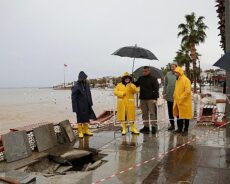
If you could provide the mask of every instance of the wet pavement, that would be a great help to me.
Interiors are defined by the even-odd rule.
[[[125,136],[119,136],[120,132],[106,131],[100,132],[93,137],[89,138],[89,142],[92,140],[91,144],[94,148],[100,142],[105,142],[114,138],[111,142],[106,144],[100,148],[100,153],[107,155],[102,159],[107,162],[100,167],[93,171],[86,178],[81,179],[79,183],[86,184],[93,183],[119,172],[117,176],[105,180],[101,183],[132,183],[130,184],[141,183],[149,184],[156,183],[180,183],[211,184],[213,183],[228,184],[230,180],[230,145],[224,134],[224,129],[213,130],[213,127],[196,127],[195,122],[191,123],[189,135],[186,137],[176,134],[167,131],[167,124],[159,124],[160,130],[156,135],[148,134],[133,135],[129,134]],[[160,158],[158,156],[167,152],[167,151],[184,143],[187,145],[167,154]],[[203,135],[209,132],[209,135],[200,139],[187,144],[188,141]],[[155,156],[157,158],[144,164],[143,161],[149,160]],[[138,165],[140,162],[141,166]]]
[[[36,184],[47,184],[53,183],[58,184],[62,182],[69,184],[91,184],[106,178],[106,180],[99,183],[108,183],[121,184],[125,183],[135,184],[141,183],[145,184],[162,183],[179,183],[210,184],[228,184],[230,180],[230,145],[225,137],[224,128],[212,130],[215,127],[207,126],[196,126],[195,122],[191,122],[190,127],[189,135],[185,137],[181,135],[167,132],[167,123],[160,123],[157,135],[147,134],[133,135],[129,133],[125,136],[121,136],[120,130],[114,131],[112,127],[95,132],[93,137],[86,137],[82,140],[77,140],[73,147],[78,149],[91,150],[95,150],[105,157],[101,158],[104,161],[102,165],[93,171],[87,172],[69,172],[67,175],[51,177],[48,178],[40,175],[37,176]],[[187,145],[168,153],[167,151],[184,144]],[[210,133],[201,139],[196,139],[206,134]],[[107,178],[115,174],[118,174],[111,178]],[[164,155],[159,157],[160,153]],[[155,158],[154,161],[150,159]]]

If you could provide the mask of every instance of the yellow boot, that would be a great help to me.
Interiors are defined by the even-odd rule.
[[[83,138],[84,136],[82,126],[82,124],[78,123],[78,136],[79,138]]]
[[[121,123],[122,131],[122,135],[126,135],[126,123],[124,122]]]
[[[91,133],[88,127],[88,125],[89,124],[85,123],[83,125],[83,131],[84,135],[90,136],[94,136],[93,135],[92,131]]]
[[[131,129],[131,132],[134,134],[139,135],[140,134],[136,127],[135,123],[133,122],[132,121],[130,125]]]

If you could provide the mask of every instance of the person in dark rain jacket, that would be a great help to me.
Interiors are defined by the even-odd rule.
[[[150,124],[152,128],[152,132],[154,135],[157,131],[157,105],[156,107],[157,100],[159,97],[159,84],[157,78],[153,77],[150,72],[150,68],[149,66],[145,66],[143,69],[143,76],[139,77],[139,79],[135,82],[135,86],[140,87],[140,105],[142,112],[142,118],[144,122],[144,127],[139,131],[142,133],[150,133],[149,127],[149,123]]]
[[[77,83],[76,81],[72,89],[72,93],[71,97],[72,99],[72,103],[73,113],[74,111],[77,115],[78,130],[78,134],[79,138],[83,138],[85,134],[86,135],[91,136],[94,135],[89,131],[88,124],[91,118],[92,119],[96,119],[95,113],[94,112],[92,108],[93,104],[90,88],[90,87],[86,80],[88,76],[82,71],[79,74],[78,79]]]

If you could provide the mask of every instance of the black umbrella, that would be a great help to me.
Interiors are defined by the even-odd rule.
[[[150,69],[151,75],[155,77],[155,78],[159,78],[163,79],[164,77],[164,76],[161,70],[157,68],[153,67],[150,66]],[[143,69],[144,67],[143,66],[134,71],[134,73],[133,73],[135,78],[137,79],[138,78],[143,75]]]
[[[222,69],[230,71],[230,51],[227,52],[213,65],[216,66]]]
[[[123,47],[114,52],[112,55],[116,55],[122,57],[128,57],[133,58],[133,61],[132,74],[133,72],[135,59],[137,58],[153,60],[158,60],[156,56],[150,51],[146,49],[139,47],[138,48],[136,44],[135,46],[133,46]]]

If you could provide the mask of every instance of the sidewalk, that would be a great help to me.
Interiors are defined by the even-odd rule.
[[[99,183],[100,179],[108,178],[101,183],[132,183],[143,183],[147,184],[154,183],[175,183],[214,184],[218,183],[225,184],[229,183],[230,179],[230,144],[228,144],[224,134],[224,129],[214,131],[208,136],[198,141],[197,140],[163,156],[159,159],[158,155],[164,153],[173,148],[188,142],[189,140],[193,140],[197,136],[203,135],[213,128],[207,127],[201,127],[197,128],[193,122],[188,137],[184,137],[167,131],[166,127],[160,130],[157,135],[145,135],[141,134],[138,136],[128,134],[128,135],[122,137],[120,136],[116,137],[113,141],[100,148],[102,154],[108,155],[102,159],[108,161],[97,169],[93,171],[79,182],[86,184],[97,182]],[[96,139],[107,139],[113,137],[115,132],[109,131],[102,132],[89,139],[89,142],[97,142]],[[154,161],[149,161],[152,157],[156,157]],[[118,175],[113,177],[113,175],[119,171]],[[142,162],[147,160],[150,162],[142,163]],[[107,177],[112,176],[111,179]]]

